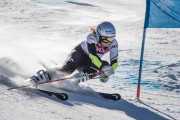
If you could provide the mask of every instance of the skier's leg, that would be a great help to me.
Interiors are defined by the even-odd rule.
[[[32,84],[36,84],[37,83],[49,81],[49,80],[61,78],[69,74],[70,74],[75,71],[78,65],[78,62],[77,62],[79,59],[80,53],[75,49],[73,49],[73,50],[69,55],[63,66],[60,68],[54,68],[46,71],[44,70],[39,70],[36,75],[35,75],[31,77],[32,83]]]
[[[88,61],[89,63],[89,57],[83,50],[80,45],[79,45],[75,47],[71,53],[67,58],[64,64],[60,69],[60,71],[65,72],[65,73],[69,74],[73,73],[77,68],[78,70],[84,68],[85,65],[86,67],[87,63]]]

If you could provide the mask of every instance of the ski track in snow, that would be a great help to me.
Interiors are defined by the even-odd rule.
[[[180,120],[180,103],[178,102],[180,98],[180,62],[179,60],[180,56],[179,39],[180,29],[148,29],[147,34],[142,78],[141,95],[142,103],[135,100],[141,44],[145,5],[145,0],[134,1],[118,0],[108,0],[105,2],[102,0],[95,1],[95,0],[43,0],[1,0],[0,3],[0,56],[0,120],[50,120],[64,119],[81,120],[107,120],[111,119],[116,120],[122,119],[154,120],[175,119]],[[119,66],[114,76],[111,77],[108,83],[101,83],[97,80],[88,81],[85,83],[81,83],[81,87],[68,86],[69,84],[62,86],[81,93],[79,94],[68,92],[69,97],[69,101],[61,101],[55,97],[51,97],[36,90],[27,88],[28,89],[8,91],[7,88],[15,84],[19,85],[24,84],[24,80],[35,74],[38,70],[61,66],[67,55],[72,49],[76,45],[81,41],[85,40],[90,28],[105,20],[112,21],[115,25],[118,33],[117,38],[119,45]],[[123,99],[116,102],[95,97],[91,97],[94,92],[95,91],[113,93],[115,92],[120,93]],[[87,90],[91,96],[84,95]],[[103,59],[109,59],[108,54]]]

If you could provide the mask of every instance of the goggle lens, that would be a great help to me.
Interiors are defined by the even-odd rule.
[[[102,42],[107,43],[111,42],[116,38],[114,37],[106,37],[102,36],[101,39]]]

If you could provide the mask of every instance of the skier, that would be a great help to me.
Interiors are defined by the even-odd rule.
[[[76,69],[80,72],[76,74],[75,73],[74,78],[79,82],[83,82],[92,78],[96,76],[96,75],[90,73],[95,73],[101,70],[103,74],[99,74],[101,83],[102,82],[106,82],[109,80],[109,76],[112,75],[117,68],[118,64],[118,43],[115,38],[116,34],[116,32],[115,28],[113,24],[109,22],[103,22],[98,25],[96,29],[90,29],[93,31],[87,36],[87,40],[83,41],[72,50],[64,64],[61,68],[55,68],[47,71],[41,70],[37,72],[37,75],[31,77],[32,81],[36,83],[47,81],[54,79],[62,78],[63,76],[72,74]],[[110,64],[106,61],[104,61],[101,59],[103,55],[107,53],[108,52],[110,52]]]

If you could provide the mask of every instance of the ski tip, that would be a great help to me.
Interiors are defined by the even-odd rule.
[[[121,95],[116,93],[116,94],[111,95],[114,96],[114,101],[117,101],[121,99]]]
[[[110,100],[117,101],[121,99],[121,95],[117,93],[110,94],[108,93],[100,93],[102,97]]]
[[[68,100],[68,95],[66,94],[64,94],[64,98],[62,100],[64,101]]]
[[[58,93],[54,94],[55,96],[63,101],[69,100],[68,99],[68,95],[64,93]]]

